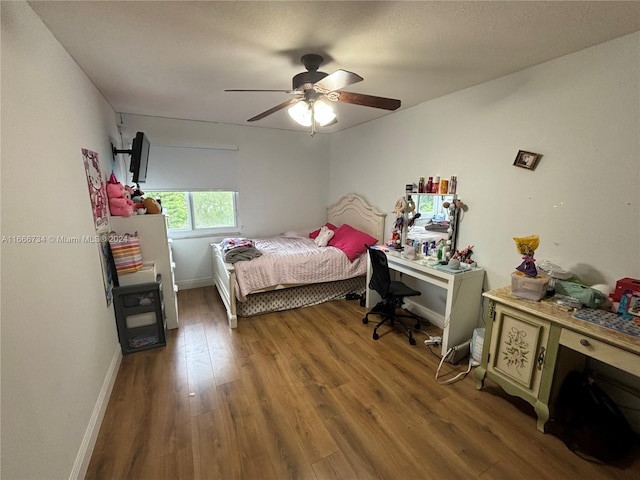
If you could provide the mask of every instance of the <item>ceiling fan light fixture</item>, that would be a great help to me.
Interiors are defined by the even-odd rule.
[[[336,117],[336,115],[331,106],[322,100],[317,100],[312,103],[303,100],[298,102],[288,109],[288,112],[291,118],[299,124],[306,127],[311,126],[313,121],[319,125],[324,126],[334,121]]]
[[[296,122],[301,125],[306,127],[311,126],[312,120],[312,113],[310,108],[306,101],[299,101],[289,108],[288,111],[289,116]]]
[[[316,121],[319,125],[324,126],[334,121],[336,117],[332,107],[323,100],[316,100],[313,106],[314,112],[314,116]]]

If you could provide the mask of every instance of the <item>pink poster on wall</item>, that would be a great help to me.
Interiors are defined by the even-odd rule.
[[[82,149],[83,159],[92,209],[94,220],[96,236],[99,240],[100,258],[102,269],[106,301],[108,307],[112,302],[114,284],[109,263],[109,248],[108,244],[109,228],[109,221],[107,209],[108,202],[106,191],[106,185],[100,167],[99,159],[97,153],[86,149]]]
[[[108,218],[107,205],[108,205],[105,182],[100,167],[98,153],[92,151],[87,149],[82,149],[83,158],[92,208],[96,233],[108,228],[109,223]]]

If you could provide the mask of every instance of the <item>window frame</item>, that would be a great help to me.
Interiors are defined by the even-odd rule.
[[[187,203],[187,216],[188,228],[169,228],[168,231],[172,238],[191,238],[206,237],[226,235],[239,233],[240,227],[238,208],[238,192],[232,190],[212,189],[214,190],[202,189],[196,189],[187,191],[179,189],[150,189],[151,192],[164,193],[185,193],[185,200]],[[218,227],[199,228],[195,226],[195,214],[193,198],[193,194],[199,192],[227,192],[232,194],[233,204],[233,211],[234,225],[230,226]]]

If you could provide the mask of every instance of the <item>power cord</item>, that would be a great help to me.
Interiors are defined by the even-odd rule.
[[[470,353],[469,358],[468,366],[467,370],[459,373],[454,377],[450,379],[442,381],[438,379],[440,371],[444,362],[449,356],[453,354],[455,346],[448,349],[446,354],[442,357],[438,367],[435,374],[435,379],[440,385],[448,384],[452,383],[460,379],[465,377],[471,370],[472,364],[472,356]]]

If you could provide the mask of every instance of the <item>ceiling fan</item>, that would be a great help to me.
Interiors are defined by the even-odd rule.
[[[227,89],[226,92],[280,92],[296,95],[296,97],[288,100],[249,119],[249,122],[260,120],[289,106],[289,114],[295,121],[304,126],[311,126],[313,136],[317,123],[321,126],[327,126],[335,124],[337,120],[332,108],[326,101],[347,103],[389,110],[397,110],[401,104],[401,100],[343,91],[341,89],[363,80],[359,75],[345,70],[340,69],[330,74],[318,70],[324,59],[320,54],[306,54],[301,57],[301,61],[307,70],[294,76],[292,80],[293,88],[289,90],[263,90]]]

